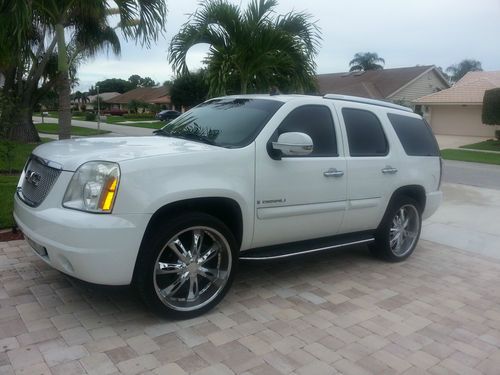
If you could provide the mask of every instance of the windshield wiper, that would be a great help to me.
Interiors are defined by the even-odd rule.
[[[206,144],[213,145],[217,145],[214,141],[206,137],[192,133],[185,133],[183,134],[171,134],[168,136],[189,140],[199,141]]]
[[[198,141],[207,144],[217,146],[215,142],[208,138],[192,133],[188,133],[180,134],[170,133],[162,128],[154,131],[153,130],[153,134],[182,139]]]
[[[153,132],[154,135],[159,135],[170,136],[170,133],[162,128],[155,130]]]

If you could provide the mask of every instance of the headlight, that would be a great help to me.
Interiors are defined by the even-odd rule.
[[[73,176],[66,190],[63,201],[63,207],[97,213],[109,213],[112,211],[120,178],[120,170],[118,164],[110,162],[92,161],[84,164],[79,167]]]

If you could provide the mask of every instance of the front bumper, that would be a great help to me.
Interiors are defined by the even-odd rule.
[[[434,191],[436,192],[431,192],[426,194],[426,204],[422,217],[423,220],[427,219],[435,213],[439,207],[443,199],[443,195],[442,191]]]
[[[29,207],[16,195],[14,202],[14,218],[21,231],[32,241],[46,249],[47,255],[36,252],[43,260],[53,267],[65,273],[82,280],[93,283],[107,285],[127,285],[131,283],[136,260],[142,238],[151,216],[150,214],[134,214],[120,215],[94,214],[58,207],[48,207],[44,204],[36,208]]]

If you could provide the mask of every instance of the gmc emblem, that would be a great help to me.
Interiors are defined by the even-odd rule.
[[[27,182],[35,186],[36,187],[38,186],[41,180],[41,175],[38,173],[32,170],[28,170],[26,173],[25,178]]]

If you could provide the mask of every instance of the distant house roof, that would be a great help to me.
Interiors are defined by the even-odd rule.
[[[394,94],[424,74],[434,69],[442,79],[442,81],[447,83],[445,79],[437,69],[432,65],[428,66],[420,66],[388,69],[359,72],[349,72],[317,75],[317,80],[319,91],[322,95],[330,93],[359,96],[377,99],[384,99],[389,98]]]
[[[137,88],[115,97],[111,99],[108,103],[117,104],[126,104],[132,100],[137,100],[142,101],[148,103],[153,103],[170,104],[170,98],[168,89],[164,86],[159,86],[157,87],[149,87]],[[159,103],[158,100],[162,100]]]
[[[485,91],[494,88],[500,87],[500,71],[493,71],[491,72],[469,72],[453,86],[451,88],[419,98],[413,103],[424,104],[482,104]]]
[[[122,94],[116,92],[106,92],[102,93],[99,93],[99,97],[101,101],[106,102],[115,97]],[[92,96],[88,96],[89,102],[91,103],[97,99],[97,95],[90,95]]]

